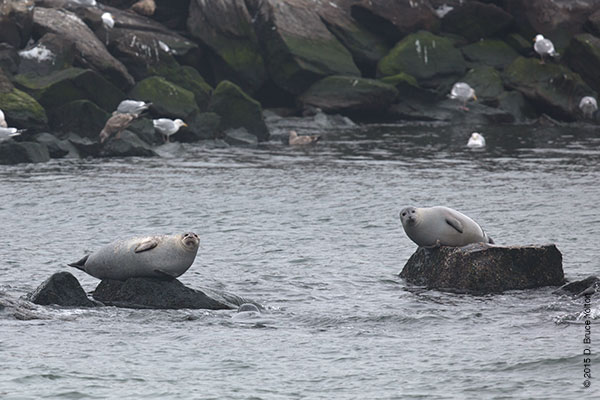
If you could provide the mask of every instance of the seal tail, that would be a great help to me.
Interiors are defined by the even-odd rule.
[[[76,262],[67,264],[68,266],[80,269],[80,270],[85,271],[84,266],[89,257],[89,255],[87,255],[83,257],[83,258]]]

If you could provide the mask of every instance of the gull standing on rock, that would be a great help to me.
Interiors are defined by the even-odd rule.
[[[174,134],[183,126],[189,126],[185,122],[180,119],[171,120],[167,118],[162,118],[153,120],[153,125],[156,131],[162,135],[165,142],[169,142],[170,136]]]
[[[118,138],[121,132],[127,128],[139,115],[135,114],[127,113],[114,113],[107,121],[104,127],[99,135],[101,143],[104,143],[110,136],[114,135]]]
[[[544,36],[540,34],[537,34],[534,40],[534,50],[539,54],[541,59],[540,63],[544,65],[544,55],[548,55],[552,57],[556,57],[560,54],[555,51],[553,43],[548,39],[544,38]]]
[[[463,110],[467,111],[469,110],[466,106],[467,103],[472,97],[476,102],[477,98],[475,94],[475,90],[466,83],[462,82],[456,82],[453,86],[449,95],[449,99],[457,99],[463,103],[461,107]]]
[[[597,102],[595,98],[591,96],[586,96],[581,99],[581,100],[579,104],[579,108],[582,112],[585,118],[589,118],[592,119],[594,114],[598,109]]]
[[[288,141],[289,145],[306,145],[310,144],[315,143],[321,139],[320,135],[303,135],[299,136],[295,130],[290,130],[289,135]]]
[[[486,142],[484,137],[479,133],[477,132],[473,132],[470,137],[467,144],[467,147],[472,148],[482,148],[486,146]]]
[[[114,27],[115,23],[115,21],[111,13],[107,12],[105,12],[101,15],[101,19],[106,33],[106,38],[105,43],[108,44],[109,42],[109,31]]]
[[[116,113],[120,113],[125,114],[123,113],[135,114],[139,116],[141,114],[149,108],[152,104],[151,102],[147,103],[143,101],[140,101],[128,99],[121,101],[113,115]]]

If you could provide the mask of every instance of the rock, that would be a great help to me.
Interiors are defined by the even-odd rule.
[[[104,45],[81,19],[75,14],[69,11],[58,9],[51,9],[39,7],[35,7],[33,16],[34,22],[34,31],[37,35],[41,36],[46,33],[53,33],[65,39],[74,43],[77,50],[76,55],[76,59],[79,64],[96,70],[113,83],[118,86],[126,89],[132,86],[134,82],[133,78],[127,71],[124,65],[110,54],[106,49]]]
[[[260,103],[253,99],[241,90],[242,89],[230,81],[223,81],[218,84],[214,91],[209,105],[208,110],[217,114],[221,117],[220,129],[224,131],[229,129],[244,128],[251,134],[257,137],[259,142],[269,140],[269,132],[265,123]]]
[[[533,40],[528,40],[524,38],[524,37],[517,33],[511,33],[505,37],[505,42],[515,50],[519,54],[523,56],[530,56],[534,54],[533,45]]]
[[[141,15],[146,16],[152,16],[156,10],[156,5],[154,0],[140,0],[131,5],[130,9],[135,12]]]
[[[195,101],[195,95],[190,91],[172,83],[161,77],[156,77],[147,78],[137,83],[129,94],[129,97],[135,99],[153,103],[152,108],[162,117],[169,117],[185,119],[191,113],[199,111]]]
[[[256,16],[255,28],[263,50],[263,56],[271,79],[280,88],[292,94],[301,94],[312,84],[323,77],[336,74],[341,75],[360,76],[360,71],[356,66],[349,51],[340,43],[321,20],[316,12],[314,2],[309,0],[291,0],[284,2],[277,0],[246,0],[251,15]]]
[[[303,107],[311,106],[319,108],[328,113],[357,114],[369,113],[368,114],[385,112],[395,99],[398,93],[394,86],[377,80],[356,77],[340,76],[329,76],[317,82],[307,89],[299,98],[299,100]]]
[[[509,14],[494,4],[486,4],[475,1],[470,1],[456,7],[446,14],[442,20],[442,30],[446,32],[457,34],[472,42],[504,33],[511,25],[513,21],[513,17]]]
[[[565,54],[565,59],[568,65],[584,79],[596,92],[600,92],[600,39],[590,34],[582,34],[573,37],[570,42]]]
[[[16,142],[13,140],[8,140],[0,142],[0,164],[11,165],[21,163],[35,163],[46,162],[50,160],[50,157],[46,146],[40,143],[30,142]]]
[[[585,26],[586,30],[590,32],[596,36],[600,36],[600,9],[589,16],[584,26]]]
[[[218,1],[191,0],[189,10],[187,26],[191,36],[199,40],[211,50],[209,57],[211,61],[212,71],[216,82],[224,80],[232,81],[250,93],[256,92],[265,82],[267,78],[265,64],[261,55],[259,43],[253,27],[252,17],[248,11],[244,0]]]
[[[535,117],[535,111],[520,92],[516,91],[506,91],[498,96],[498,108],[507,112],[514,117],[514,121],[520,123],[524,122],[528,119]]]
[[[20,90],[10,86],[0,86],[0,109],[4,112],[6,120],[10,126],[14,126],[23,129],[30,129],[34,131],[42,130],[47,127],[48,121],[46,113],[44,109],[35,99],[28,94]]]
[[[428,0],[404,1],[383,1],[361,0],[351,5],[351,14],[354,19],[371,31],[388,40],[393,44],[400,40],[405,36],[415,31],[422,30],[435,31],[439,27],[438,19]]]
[[[5,0],[0,3],[0,42],[5,42],[16,48],[22,48],[29,41],[31,34],[33,22],[33,12],[34,0]]]
[[[247,301],[236,296],[224,293],[220,294],[207,290],[201,291],[184,286],[179,280],[163,281],[150,278],[131,278],[124,281],[102,280],[93,293],[95,299],[105,304],[119,307],[161,309],[210,309],[214,310],[225,309],[235,309]]]
[[[479,64],[483,64],[489,66],[499,69],[503,69],[509,65],[518,57],[518,53],[506,43],[502,41],[489,39],[475,42],[475,43],[462,47],[461,50],[466,60]]]
[[[42,132],[44,133],[37,134],[34,138],[35,141],[42,144],[46,146],[48,150],[50,158],[76,157],[80,156],[77,150],[71,143],[66,140],[62,140],[47,132]]]
[[[467,74],[460,80],[469,84],[474,89],[478,99],[488,105],[494,106],[498,106],[498,97],[504,92],[504,88],[500,73],[495,68],[487,66],[482,66],[469,70]]]
[[[151,146],[143,141],[133,132],[126,130],[121,133],[119,138],[113,137],[108,140],[101,149],[99,155],[102,157],[152,157],[157,155],[151,148]]]
[[[574,295],[575,298],[580,297],[584,295],[590,295],[594,294],[598,292],[600,287],[600,278],[594,276],[590,276],[582,280],[577,281],[569,282],[565,284],[555,291],[555,293],[566,293]]]
[[[20,60],[18,71],[21,74],[47,75],[52,72],[71,67],[75,59],[75,47],[74,43],[52,33],[48,33],[41,37],[38,41],[19,52]]]
[[[177,140],[181,142],[195,142],[201,140],[214,140],[219,132],[219,128],[221,121],[221,117],[217,114],[213,112],[206,112],[204,113],[193,113],[186,121],[188,124],[188,128],[177,133]]]
[[[562,255],[555,245],[532,246],[492,246],[481,243],[460,247],[449,247],[445,246],[429,249],[419,248],[409,259],[399,276],[410,283],[436,289],[480,294],[502,292],[508,290],[528,289],[546,286],[558,286],[564,284],[564,276],[562,266]]]
[[[520,91],[537,108],[546,112],[555,118],[567,121],[574,121],[578,112],[578,106],[580,98],[594,92],[585,83],[581,77],[564,66],[550,63],[540,64],[538,59],[518,57],[504,72],[504,82],[508,87]]]
[[[455,48],[451,40],[425,31],[408,35],[401,41],[383,58],[378,62],[378,76],[389,76],[404,73],[412,75],[422,87],[436,87],[439,83],[437,78],[449,77],[454,81],[459,77],[463,75],[466,69],[466,64],[460,51]]]
[[[204,79],[197,70],[189,66],[179,66],[169,71],[169,72],[157,70],[156,74],[164,77],[169,81],[192,92],[194,96],[197,105],[200,111],[206,111],[208,106],[213,89]]]
[[[0,42],[0,69],[6,73],[12,75],[16,74],[18,71],[20,60],[17,50],[12,46],[7,43]]]
[[[88,100],[76,100],[52,109],[49,113],[50,125],[53,130],[59,132],[74,132],[81,136],[96,140],[105,123],[111,115],[100,108],[95,104]]]
[[[78,135],[74,133],[70,133],[66,138],[67,141],[73,146],[74,146],[81,157],[99,157],[101,145],[98,139],[94,140],[87,138],[83,138]]]
[[[226,130],[224,134],[224,140],[229,144],[235,146],[255,146],[258,144],[258,140],[256,136],[251,134],[244,128],[240,127],[241,128],[234,128]]]
[[[134,133],[144,142],[151,145],[159,145],[164,143],[164,139],[161,134],[157,133],[153,125],[152,119],[148,118],[138,118],[131,123],[126,129]],[[179,138],[183,131],[184,130],[180,130],[177,134],[176,138]]]
[[[76,100],[89,100],[108,112],[114,111],[121,100],[126,97],[124,93],[96,72],[88,69],[69,68],[64,70],[54,72],[44,76],[37,76],[15,75],[14,80],[17,86],[28,93],[47,109],[51,109]]]
[[[70,272],[59,272],[54,274],[40,285],[35,291],[27,295],[27,299],[32,302],[39,305],[49,305],[53,304],[62,306],[79,307],[94,307],[102,305],[89,299],[77,279]]]

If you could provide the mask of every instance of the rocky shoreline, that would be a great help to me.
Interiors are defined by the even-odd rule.
[[[598,72],[600,64],[600,0],[590,0],[574,3],[556,0],[450,1],[428,0],[403,1],[333,0],[238,0],[211,2],[196,0],[129,0],[8,0],[0,8],[0,107],[9,126],[27,130],[19,137],[0,142],[0,163],[41,162],[66,156],[89,157],[155,156],[154,146],[163,142],[152,126],[152,118],[181,118],[189,124],[172,138],[184,142],[223,139],[231,145],[255,145],[271,137],[263,112],[273,108],[286,115],[302,115],[319,109],[328,114],[340,114],[356,121],[433,121],[453,123],[528,123],[544,115],[561,122],[585,121],[596,124],[598,115],[586,119],[577,106],[583,96],[597,97],[600,87]],[[97,136],[120,101],[127,98],[152,102],[149,113],[136,120],[122,135],[101,145]],[[475,88],[479,100],[466,111],[447,96],[454,82],[463,81]],[[541,63],[531,44],[536,32],[552,40],[561,56]],[[102,20],[109,12],[114,22],[112,27]]]

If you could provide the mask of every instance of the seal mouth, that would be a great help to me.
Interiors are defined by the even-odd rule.
[[[193,247],[198,245],[199,243],[199,236],[192,232],[188,232],[190,233],[185,233],[182,240],[185,246],[188,247]]]

